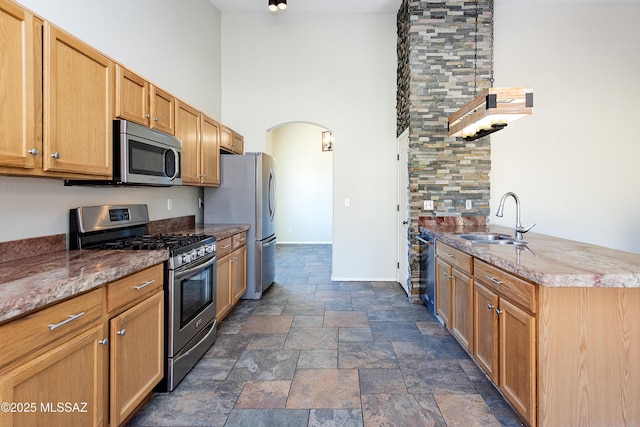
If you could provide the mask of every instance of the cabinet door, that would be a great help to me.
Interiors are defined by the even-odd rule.
[[[217,321],[220,322],[227,315],[231,308],[232,302],[231,282],[232,272],[232,263],[231,265],[232,254],[228,254],[218,259],[217,263],[216,302],[217,306],[216,315]]]
[[[452,296],[451,332],[463,348],[470,353],[473,351],[473,279],[457,269],[452,267],[452,280],[451,284]]]
[[[176,107],[176,117],[175,136],[182,140],[182,184],[200,184],[200,113],[188,105],[177,100]]]
[[[110,419],[112,425],[120,425],[132,413],[163,377],[164,369],[163,357],[164,323],[163,293],[159,292],[110,320],[110,338],[111,342],[110,365]]]
[[[244,150],[244,138],[240,135],[234,132],[233,137],[232,148],[234,152],[239,154],[243,154]]]
[[[0,425],[18,427],[45,426],[49,427],[90,426],[107,426],[107,420],[107,372],[108,346],[105,339],[107,334],[105,324],[99,324],[47,352],[0,376],[0,401],[22,404],[22,410],[18,412],[0,411]]]
[[[486,287],[475,281],[474,286],[474,332],[473,355],[476,361],[494,383],[498,385],[499,376],[498,367],[498,318],[496,312],[498,305],[498,296]]]
[[[0,113],[0,166],[32,169],[41,165],[41,117],[36,110],[41,108],[41,60],[38,56],[41,48],[41,23],[30,14],[15,4],[4,0],[0,0],[0,46],[2,69],[0,76],[0,99],[2,103]]]
[[[536,384],[535,377],[536,369],[535,346],[535,318],[509,302],[501,298],[499,302],[500,358],[500,389],[528,424],[535,425],[535,416]]]
[[[220,131],[220,148],[226,150],[230,152],[233,151],[233,131],[225,126],[221,126]]]
[[[43,164],[44,170],[111,178],[113,119],[112,97],[113,64],[110,60],[81,41],[50,24],[45,22],[44,99],[44,141]]]
[[[146,80],[116,63],[115,68],[115,117],[132,121],[148,127],[150,126],[150,111],[149,107],[150,99],[150,85]]]
[[[201,117],[201,146],[200,151],[201,159],[200,163],[201,169],[201,183],[210,186],[217,186],[220,182],[220,156],[219,152],[220,132],[220,125],[214,120],[202,114]]]
[[[150,101],[150,127],[164,132],[173,135],[175,134],[175,108],[176,100],[172,95],[153,85],[150,85],[150,90],[151,94]]]
[[[451,266],[440,259],[436,257],[436,311],[439,316],[447,327],[450,327],[451,321],[451,277],[452,279],[451,270],[452,270]]]
[[[246,246],[241,246],[232,253],[232,285],[233,303],[237,302],[242,297],[246,291]]]

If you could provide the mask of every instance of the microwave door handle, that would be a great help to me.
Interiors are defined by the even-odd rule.
[[[174,153],[174,157],[176,160],[176,169],[174,174],[171,178],[170,176],[170,180],[174,180],[178,175],[180,173],[180,169],[181,165],[179,163],[179,155],[176,149],[169,147],[169,151],[170,150]]]

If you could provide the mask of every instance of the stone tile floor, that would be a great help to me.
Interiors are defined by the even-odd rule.
[[[131,421],[129,426],[290,426],[295,427],[314,426],[465,426],[522,426],[521,421],[455,340],[423,305],[410,302],[400,285],[394,282],[331,282],[331,245],[278,245],[276,281],[259,301],[241,300],[232,313],[220,324],[217,341],[173,393],[156,393]]]

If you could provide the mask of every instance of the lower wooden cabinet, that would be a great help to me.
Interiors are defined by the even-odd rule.
[[[8,411],[0,410],[0,426],[80,426],[118,426],[123,424],[162,378],[164,371],[164,302],[163,287],[164,265],[158,264],[97,289],[35,312],[19,319],[0,325],[2,344],[0,355],[0,402],[9,402]]]
[[[529,425],[536,425],[536,374],[537,370],[536,357],[536,322],[535,313],[529,312],[510,301],[505,295],[514,295],[514,299],[523,307],[535,307],[535,300],[529,291],[534,285],[476,259],[474,291],[474,318],[475,340],[472,354],[476,361],[516,410]]]
[[[163,374],[164,298],[161,291],[148,298],[110,320],[110,339],[111,343],[110,360],[110,417],[112,425],[120,425],[129,417],[162,378]]]
[[[468,352],[472,352],[474,339],[473,316],[473,279],[456,268],[452,268],[451,275],[451,333],[458,341],[463,348]]]
[[[452,267],[440,259],[436,257],[436,312],[443,322],[446,327],[450,328],[451,324],[451,289],[452,285],[451,283],[452,277],[451,273]]]
[[[217,279],[217,289],[216,298],[217,310],[216,317],[218,322],[221,322],[229,313],[238,301],[246,291],[246,232],[243,232],[222,240],[218,244]]]
[[[48,351],[33,359],[28,360],[17,367],[0,375],[0,401],[9,406],[0,411],[0,425],[18,427],[45,426],[49,427],[92,426],[107,426],[107,384],[108,350],[106,325],[99,324],[89,328],[80,334],[64,342],[54,346]]]

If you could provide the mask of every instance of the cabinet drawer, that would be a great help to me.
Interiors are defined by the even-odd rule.
[[[537,309],[537,304],[535,296],[536,286],[475,258],[474,264],[475,278],[494,291],[501,296],[535,314]]]
[[[110,314],[117,310],[134,304],[142,300],[155,293],[163,288],[164,274],[164,264],[158,264],[119,280],[109,283],[107,287],[107,309]]]
[[[436,255],[442,259],[446,262],[469,274],[472,274],[473,262],[473,258],[469,255],[452,247],[437,241],[436,246]]]
[[[100,288],[93,291],[77,296],[65,301],[35,312],[27,316],[0,326],[0,336],[2,336],[2,351],[0,351],[0,367],[10,363],[47,345],[61,338],[69,336],[78,331],[85,329],[91,325],[101,323],[104,310],[104,288]]]
[[[228,237],[218,242],[217,254],[217,258],[219,259],[230,253],[232,250],[232,237]]]
[[[232,236],[232,249],[234,250],[237,248],[246,244],[246,232],[241,232],[243,233],[239,233]]]

